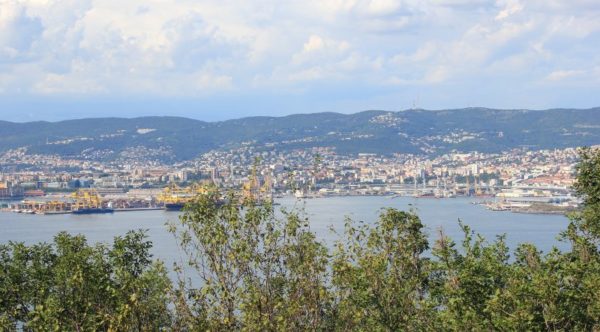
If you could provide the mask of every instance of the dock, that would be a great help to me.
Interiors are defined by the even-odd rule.
[[[145,211],[151,211],[160,210],[164,210],[164,208],[160,207],[149,207],[147,208],[130,208],[114,209],[114,212],[128,212]]]

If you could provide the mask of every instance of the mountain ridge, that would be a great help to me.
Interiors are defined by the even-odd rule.
[[[31,153],[56,154],[67,157],[82,157],[94,159],[119,159],[126,151],[129,156],[133,150],[159,151],[158,158],[164,161],[186,160],[211,150],[228,149],[250,144],[259,149],[275,148],[282,150],[325,146],[335,148],[338,153],[349,154],[368,152],[383,154],[408,153],[435,155],[452,151],[468,151],[499,152],[520,147],[541,148],[559,148],[600,144],[600,107],[585,109],[558,108],[545,110],[520,109],[508,110],[475,107],[459,109],[437,110],[418,109],[399,111],[369,110],[350,114],[331,112],[294,114],[283,116],[256,116],[212,122],[174,116],[148,116],[129,118],[114,117],[73,119],[54,122],[40,121],[21,123],[0,121],[0,152],[26,146]]]

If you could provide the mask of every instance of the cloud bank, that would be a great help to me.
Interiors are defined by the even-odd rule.
[[[34,109],[31,100],[92,102],[100,100],[186,100],[177,108],[225,105],[232,115],[243,114],[249,103],[271,98],[273,103],[263,102],[257,113],[274,114],[312,110],[354,111],[365,108],[406,108],[414,105],[433,108],[469,106],[515,107],[592,106],[600,104],[600,2],[593,0],[341,0],[296,1],[87,0],[0,0],[0,105]],[[283,109],[291,99],[297,106]]]

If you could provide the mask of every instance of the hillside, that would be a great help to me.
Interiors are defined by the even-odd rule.
[[[279,117],[253,117],[217,122],[205,122],[191,119],[174,117],[106,118],[72,120],[57,122],[41,122],[15,123],[0,121],[0,152],[26,146],[31,153],[37,153],[110,160],[132,153],[145,153],[167,161],[190,159],[208,150],[229,148],[250,142],[258,148],[275,146],[282,150],[320,146],[333,146],[338,153],[351,154],[363,152],[382,153],[417,153],[433,155],[455,150],[468,151],[499,152],[524,146],[534,149],[572,147],[586,145],[600,144],[600,108],[580,110],[572,109],[557,109],[540,111],[520,110],[499,110],[480,108],[437,111],[411,110],[398,112],[368,111],[352,114],[326,113],[302,114]]]

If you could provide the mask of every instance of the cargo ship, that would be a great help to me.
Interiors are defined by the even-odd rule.
[[[81,215],[84,214],[102,214],[113,213],[114,211],[110,202],[106,208],[103,206],[101,197],[95,189],[79,189],[78,191],[72,194],[72,196],[75,200],[75,202],[72,206],[72,213]]]
[[[165,206],[165,210],[170,211],[180,211],[184,209],[185,203],[166,203]]]
[[[176,184],[172,183],[164,189],[157,197],[157,201],[162,204],[162,205],[166,211],[183,211],[187,203],[193,203],[197,196],[207,192],[207,188],[199,184],[194,184],[188,187],[182,188],[177,186]],[[220,205],[219,201],[217,201],[217,205]]]
[[[183,188],[177,186],[176,184],[172,183],[168,187],[164,188],[162,192],[158,197],[158,201],[164,204],[164,209],[168,211],[182,211],[186,204],[192,201],[198,193],[200,193],[203,189],[197,185],[193,185],[189,187]]]
[[[78,215],[87,214],[102,214],[113,213],[115,209],[109,208],[82,208],[84,209],[80,209],[72,211],[73,214],[80,214]]]
[[[186,202],[182,202],[178,203],[166,203],[164,206],[165,210],[168,211],[182,211],[188,203]],[[221,199],[216,201],[216,206],[221,206],[225,204],[225,201]]]

